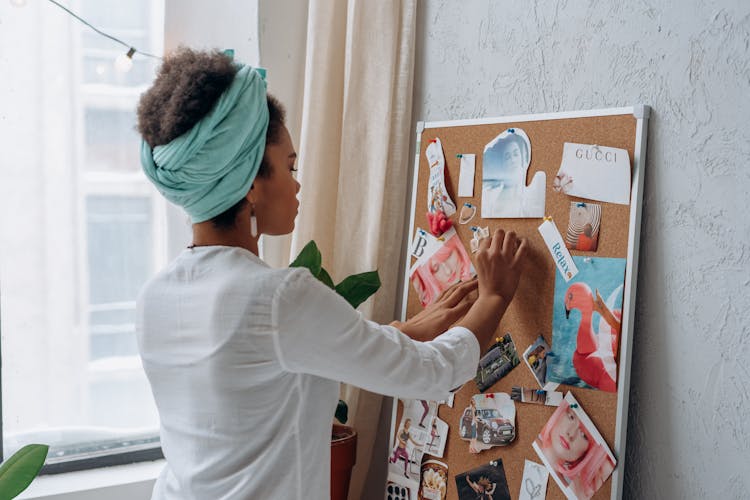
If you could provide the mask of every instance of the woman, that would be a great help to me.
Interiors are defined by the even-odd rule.
[[[291,233],[299,204],[296,195],[300,187],[294,177],[296,155],[278,102],[266,94],[266,84],[259,72],[220,53],[182,49],[165,58],[153,86],[142,96],[138,110],[138,127],[143,137],[141,161],[146,175],[167,199],[185,209],[193,222],[193,243],[145,286],[138,300],[137,331],[140,353],[160,415],[162,447],[167,464],[154,488],[153,499],[329,498],[330,429],[340,381],[385,394],[416,399],[445,399],[450,391],[473,377],[481,346],[489,345],[497,324],[517,289],[526,243],[498,230],[476,255],[478,279],[455,286],[438,301],[407,322],[385,327],[369,321],[303,268],[271,269],[258,256],[258,238],[263,234],[277,235]]]
[[[614,464],[610,458],[605,447],[598,443],[570,406],[567,400],[563,400],[561,404],[544,427],[536,442],[552,468],[554,473],[558,475],[577,497],[581,499],[590,498],[598,490],[614,469]]]
[[[411,419],[407,418],[404,422],[402,427],[396,435],[397,442],[392,455],[389,459],[389,463],[396,463],[400,457],[404,462],[404,476],[409,479],[408,468],[410,461],[409,452],[408,454],[407,447],[410,440],[415,447],[419,447],[422,445],[412,438],[410,433]]]

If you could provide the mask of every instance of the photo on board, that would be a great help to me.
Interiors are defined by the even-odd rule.
[[[457,282],[471,279],[475,273],[471,260],[455,229],[451,229],[444,234],[444,240],[440,245],[434,246],[432,254],[425,252],[423,256],[415,262],[410,272],[410,280],[419,297],[420,303],[424,307],[434,302],[440,295],[444,291]]]
[[[475,382],[482,393],[506,375],[515,367],[519,364],[519,358],[513,341],[510,333],[506,333],[503,337],[497,339],[497,341],[480,360],[475,378]]]
[[[429,432],[427,427],[436,408],[435,403],[419,400],[403,400],[399,399],[397,404],[401,404],[403,408],[402,416],[395,435],[392,439],[393,446],[388,461],[388,478],[410,487],[416,493],[418,486],[420,469],[425,445],[429,438]]]
[[[486,464],[457,475],[455,477],[459,500],[509,500],[511,498],[502,459],[498,458]]]
[[[412,500],[411,495],[411,491],[409,486],[404,485],[400,484],[396,481],[388,480],[386,484],[386,500]]]
[[[421,479],[420,488],[418,494],[418,500],[445,500],[447,494],[448,474],[448,467],[445,463],[435,460],[427,460],[422,464],[421,471]]]
[[[448,424],[436,416],[432,416],[429,428],[429,436],[424,449],[425,453],[437,457],[442,457],[444,453],[445,445],[447,441],[449,428]]]
[[[552,382],[613,392],[617,391],[617,357],[621,327],[623,293],[626,259],[618,258],[602,258],[573,256],[573,260],[579,271],[573,279],[566,283],[560,274],[556,273],[553,308],[552,337],[552,350],[547,357],[547,380]]]
[[[481,218],[528,218],[544,216],[546,175],[543,171],[535,173],[530,184],[526,185],[527,173],[531,160],[531,143],[525,132],[519,128],[508,128],[484,147],[482,166],[482,195]]]
[[[461,415],[459,425],[459,434],[462,439],[469,441],[469,453],[477,453],[495,446],[504,446],[510,444],[516,437],[515,419],[516,415],[515,404],[508,393],[489,393],[487,394],[476,394],[471,397],[470,404]]]
[[[526,349],[523,354],[523,358],[526,364],[531,371],[541,388],[545,388],[547,377],[547,355],[550,351],[550,347],[542,335],[540,335],[535,341],[535,342]]]
[[[567,498],[583,500],[591,498],[612,473],[616,464],[615,458],[601,435],[571,393],[569,391],[559,406],[542,429],[532,445],[535,450]]]
[[[573,250],[587,251],[596,252],[598,245],[599,232],[601,221],[601,205],[592,203],[576,202],[571,202],[570,207],[570,216],[569,223],[565,238],[565,243],[567,248]]]

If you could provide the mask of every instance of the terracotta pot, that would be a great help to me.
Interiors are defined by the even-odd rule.
[[[357,435],[355,430],[350,427],[337,424],[333,424],[331,446],[331,500],[347,500],[352,469],[356,461]]]

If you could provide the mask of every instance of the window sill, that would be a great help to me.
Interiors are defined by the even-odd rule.
[[[58,474],[38,476],[27,489],[16,498],[21,500],[36,499],[62,500],[92,498],[107,498],[111,500],[145,500],[149,499],[154,482],[165,465],[165,460],[145,462]]]

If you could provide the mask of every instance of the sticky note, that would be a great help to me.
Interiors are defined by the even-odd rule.
[[[458,187],[458,196],[463,197],[472,197],[474,190],[475,166],[475,154],[462,154],[460,160],[459,182]]]

